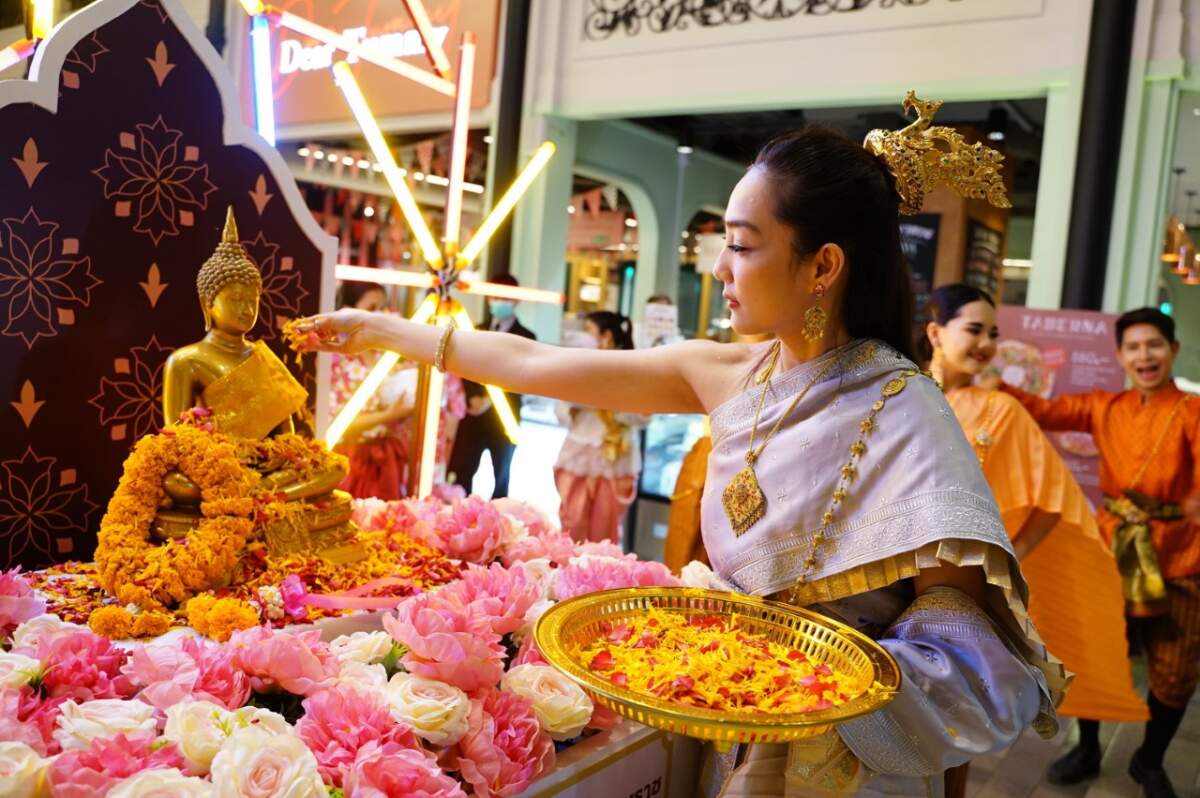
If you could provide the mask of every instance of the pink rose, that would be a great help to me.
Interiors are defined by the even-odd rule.
[[[7,639],[17,626],[45,612],[46,602],[35,595],[32,587],[26,578],[21,575],[21,569],[19,566],[13,569],[0,572],[0,640]]]
[[[366,744],[374,742],[419,750],[422,756],[427,756],[409,726],[393,721],[389,705],[381,694],[362,691],[342,684],[319,692],[304,700],[305,715],[296,723],[297,733],[316,757],[322,778],[328,783],[341,787],[359,752]]]
[[[395,615],[384,615],[383,625],[393,638],[410,649],[401,659],[407,670],[418,675],[452,684],[467,692],[496,685],[502,675],[504,652],[488,618],[473,614],[459,603],[441,598],[437,593],[426,593],[409,598],[400,604]]]
[[[445,774],[427,754],[397,743],[371,741],[361,748],[345,780],[346,795],[356,798],[466,798],[466,794],[456,780]]]
[[[455,767],[472,787],[477,798],[505,798],[519,794],[539,776],[554,766],[554,746],[550,738],[540,728],[530,701],[515,694],[489,689],[477,700],[473,700],[467,733],[454,748]]]
[[[531,536],[523,538],[510,545],[503,554],[502,561],[506,566],[511,567],[517,563],[540,559],[546,559],[558,566],[566,566],[572,558],[579,555],[578,544],[567,535],[556,532],[550,532],[540,536]]]
[[[43,756],[49,756],[60,752],[60,745],[54,736],[61,705],[68,700],[65,696],[42,699],[29,687],[0,689],[0,740],[24,743]]]
[[[45,693],[52,697],[68,697],[80,702],[104,698],[129,698],[135,691],[133,685],[121,671],[128,655],[110,641],[87,630],[72,630],[39,640],[37,658],[42,661],[45,675],[42,683]]]
[[[226,646],[231,651],[233,665],[250,677],[252,690],[260,692],[278,689],[294,694],[308,696],[333,684],[338,672],[338,662],[325,643],[320,642],[321,632],[315,631],[293,634],[273,631],[268,627],[256,627],[235,632]]]
[[[469,497],[444,509],[433,518],[420,518],[412,528],[412,536],[451,557],[472,563],[486,565],[496,558],[505,535],[507,523],[497,510],[480,497]]]
[[[152,732],[129,735],[119,734],[111,738],[96,738],[87,749],[67,751],[58,757],[50,767],[47,778],[54,798],[92,798],[104,795],[119,782],[146,769],[184,769],[185,762],[172,743],[155,749],[155,736]]]
[[[580,595],[607,589],[656,586],[679,586],[679,582],[662,563],[631,560],[616,560],[605,557],[589,557],[573,561],[559,573],[555,583],[555,597],[560,601]]]
[[[437,591],[442,597],[460,602],[471,614],[488,618],[494,632],[502,636],[514,632],[523,625],[525,614],[529,608],[541,595],[540,585],[534,581],[521,569],[509,570],[494,562],[489,568],[470,564],[458,580]]]

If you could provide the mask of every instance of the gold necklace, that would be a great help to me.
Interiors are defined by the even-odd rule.
[[[755,465],[766,446],[778,431],[784,422],[816,383],[822,379],[841,359],[840,355],[834,356],[814,375],[803,389],[791,402],[756,449],[755,444],[760,418],[770,386],[770,379],[778,362],[783,342],[777,341],[772,351],[768,365],[757,379],[763,386],[751,429],[749,445],[745,457],[746,466],[735,475],[722,492],[722,504],[736,536],[742,535],[761,519],[765,513],[767,501],[756,476]]]

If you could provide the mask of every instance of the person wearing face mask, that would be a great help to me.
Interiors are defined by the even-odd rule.
[[[963,284],[941,286],[931,293],[925,339],[918,341],[918,351],[944,389],[946,397],[976,453],[1030,587],[1030,614],[1048,648],[1076,676],[1058,713],[1066,716],[1119,721],[1144,721],[1149,716],[1144,702],[1135,694],[1126,646],[1121,580],[1114,559],[1102,541],[1086,497],[1057,451],[1018,400],[1000,391],[976,387],[975,380],[994,358],[999,331],[993,297],[977,288]]]
[[[1179,349],[1173,320],[1155,308],[1142,308],[1124,313],[1116,322],[1117,357],[1133,387],[1118,393],[1102,391],[1044,399],[1005,384],[1002,389],[1018,399],[1044,429],[1091,432],[1101,456],[1101,487],[1106,497],[1097,517],[1103,537],[1113,549],[1122,575],[1126,612],[1149,660],[1150,716],[1142,745],[1130,764],[1130,774],[1151,798],[1176,795],[1163,767],[1163,758],[1200,679],[1200,398],[1177,389],[1171,376],[1172,366]],[[1080,720],[1081,743],[1053,766],[1049,778],[1056,784],[1074,784],[1097,776],[1100,768],[1099,725],[1095,720]]]
[[[560,519],[564,530],[579,542],[607,541],[620,544],[623,519],[636,496],[641,464],[641,454],[636,430],[645,425],[645,416],[560,403],[556,410],[559,419],[569,430],[554,467],[555,482],[561,498]],[[631,320],[608,310],[587,315],[584,327],[587,348],[605,350],[634,350]]]
[[[459,425],[448,465],[448,472],[468,494],[472,493],[474,475],[478,471],[483,452],[489,451],[495,481],[492,499],[508,497],[511,465],[516,446],[508,438],[483,386],[467,380],[464,384],[467,400],[467,413]],[[488,305],[489,317],[488,330],[515,335],[530,340],[536,340],[535,334],[520,323],[515,314],[517,302],[505,299],[490,299]],[[508,392],[507,397],[516,419],[520,417],[522,399],[520,395]],[[492,278],[491,283],[516,287],[519,282],[510,274],[502,274]]]

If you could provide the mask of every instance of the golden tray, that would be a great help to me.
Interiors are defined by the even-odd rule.
[[[544,659],[581,685],[596,703],[647,726],[717,743],[722,750],[733,743],[780,743],[822,734],[840,723],[878,710],[890,702],[901,686],[901,671],[893,657],[873,640],[850,627],[806,609],[741,594],[689,588],[629,588],[590,593],[554,604],[539,618],[533,635]],[[740,627],[824,662],[853,681],[855,698],[839,707],[800,714],[732,713],[682,705],[620,687],[590,672],[573,651],[581,644],[598,638],[602,622],[619,622],[642,614],[651,608],[689,615],[738,616]]]

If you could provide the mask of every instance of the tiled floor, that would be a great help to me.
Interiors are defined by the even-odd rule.
[[[1126,774],[1131,757],[1140,744],[1144,727],[1140,724],[1106,724],[1101,727],[1101,742],[1105,752],[1100,779],[1073,787],[1056,787],[1045,782],[1044,775],[1052,762],[1072,747],[1076,737],[1074,722],[1063,718],[1066,729],[1055,740],[1043,741],[1030,731],[1004,754],[975,761],[971,767],[967,795],[972,798],[1133,798],[1141,794],[1140,789]],[[1166,768],[1179,796],[1200,796],[1200,696],[1193,702],[1167,755]]]

